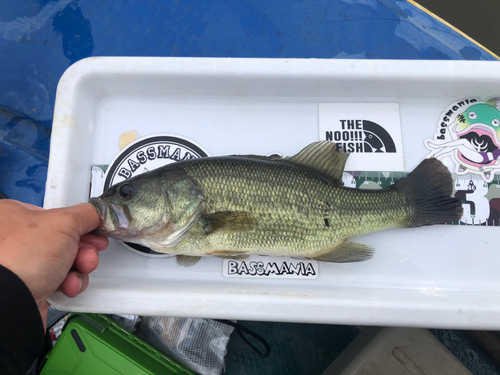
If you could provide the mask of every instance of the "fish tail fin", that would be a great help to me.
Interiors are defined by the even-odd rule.
[[[441,224],[459,220],[462,216],[463,212],[462,204],[459,199],[451,197],[453,190],[453,181],[449,170],[437,158],[424,159],[411,174],[406,178],[400,180],[393,185],[393,189],[399,190],[406,195],[410,205],[408,227],[417,227],[426,225]]]

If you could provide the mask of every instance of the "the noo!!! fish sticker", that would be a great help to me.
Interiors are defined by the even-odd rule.
[[[456,165],[455,174],[460,175],[471,173],[480,175],[487,182],[491,182],[496,171],[500,170],[500,96],[481,102],[475,98],[468,98],[455,102],[442,112],[434,138],[424,140],[426,147],[431,151],[427,158],[434,157],[440,159],[450,154]]]

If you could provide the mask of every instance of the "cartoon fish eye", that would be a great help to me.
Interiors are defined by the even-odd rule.
[[[476,113],[472,111],[470,113],[469,111],[468,117],[473,120],[477,118],[477,113]]]
[[[492,123],[492,125],[496,127],[500,126],[500,120],[498,119],[493,119],[491,123]]]

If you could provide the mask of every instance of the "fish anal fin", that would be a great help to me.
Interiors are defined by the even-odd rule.
[[[374,249],[370,246],[353,242],[347,240],[342,243],[328,252],[324,254],[317,257],[311,258],[312,259],[319,261],[336,263],[353,262],[363,261],[371,259],[373,255]]]
[[[204,216],[200,219],[203,225],[203,228],[206,234],[210,234],[216,231],[227,233],[247,232],[255,229],[256,224],[256,220],[253,214],[241,211],[225,211],[223,212],[216,212],[212,214]]]
[[[176,258],[177,264],[187,267],[192,266],[198,263],[201,258],[200,256],[193,256],[181,255],[177,255]]]
[[[283,160],[314,169],[321,173],[326,175],[340,184],[342,180],[342,176],[349,154],[337,149],[337,147],[335,143],[328,141],[322,141],[313,143],[306,147],[294,156],[284,158]]]
[[[245,253],[230,251],[215,251],[210,254],[223,259],[228,259],[241,260],[249,258],[249,254]]]

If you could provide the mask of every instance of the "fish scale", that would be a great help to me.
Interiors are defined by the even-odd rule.
[[[197,231],[193,229],[176,251],[183,254],[197,255],[200,248],[205,253],[220,251],[253,252],[258,254],[275,255],[298,255],[310,257],[326,252],[351,236],[389,227],[403,226],[408,214],[405,205],[404,196],[395,191],[363,191],[345,188],[313,171],[307,171],[290,163],[267,162],[258,160],[231,158],[221,159],[200,161],[196,163],[186,163],[182,167],[187,173],[200,187],[207,199],[207,214],[223,211],[244,211],[253,213],[258,221],[255,231],[240,233],[215,233],[207,236],[200,225]],[[325,226],[325,207],[330,224]],[[331,202],[330,207],[324,202]]]

